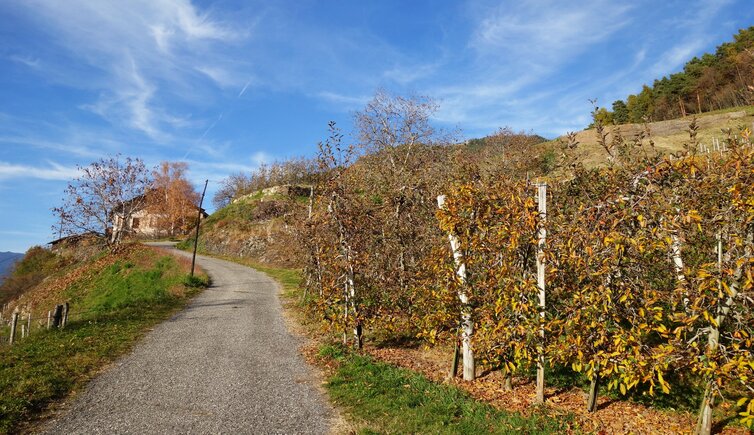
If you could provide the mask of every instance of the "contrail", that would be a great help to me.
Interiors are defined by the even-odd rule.
[[[238,98],[240,98],[246,91],[252,80],[250,80],[252,79],[248,80],[238,95]]]
[[[208,133],[215,127],[222,118],[224,114],[223,110],[218,117],[205,131],[196,141],[200,141],[205,138]],[[253,79],[249,79],[245,84],[239,93],[237,99],[244,95],[251,83]],[[191,151],[189,148],[183,158],[183,160],[187,158]]]
[[[218,123],[222,118],[224,114],[223,110],[218,117],[205,131],[197,140],[197,142],[200,141],[205,138],[205,137]],[[182,160],[185,160],[191,152],[192,148],[189,148],[184,155]]]
[[[224,114],[224,112],[221,112],[217,119],[213,122],[211,126],[206,130],[205,131],[198,140],[202,140],[217,124],[222,118]]]

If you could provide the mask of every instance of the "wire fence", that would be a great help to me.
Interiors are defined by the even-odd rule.
[[[0,346],[8,346],[27,338],[33,334],[52,329],[62,329],[72,322],[79,322],[83,321],[96,322],[106,317],[108,313],[97,310],[70,310],[70,304],[58,304],[54,309],[49,311],[45,314],[21,311],[16,311],[9,313],[4,308],[0,313]]]

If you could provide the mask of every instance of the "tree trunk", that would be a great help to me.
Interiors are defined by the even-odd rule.
[[[720,299],[717,305],[717,313],[714,324],[710,324],[707,345],[707,350],[710,356],[716,354],[719,348],[720,332],[720,328],[734,304],[738,294],[739,284],[743,276],[743,266],[736,267],[729,288],[729,292],[727,296],[724,293],[722,283],[722,266],[723,258],[722,235],[718,233],[716,250],[718,258],[718,271],[721,275],[720,277],[719,292]],[[714,378],[709,380],[704,394],[702,403],[695,432],[698,435],[708,435],[711,433],[712,421],[712,411],[714,407],[715,382]],[[743,254],[748,258],[751,254],[749,247],[754,236],[750,231],[746,241],[746,247]]]
[[[673,233],[671,236],[671,251],[677,280],[679,286],[683,286],[683,303],[684,311],[688,313],[690,303],[687,289],[686,288],[686,279],[683,272],[684,266],[683,260],[681,254],[681,243],[677,234]]]
[[[587,404],[587,411],[591,413],[595,412],[597,408],[597,403],[600,377],[598,372],[600,367],[598,365],[595,370],[591,380],[590,387]]]
[[[454,234],[450,233],[448,235],[456,267],[456,273],[462,284],[462,288],[458,293],[459,300],[461,301],[461,337],[463,353],[463,379],[466,381],[471,381],[475,379],[475,364],[471,340],[473,333],[474,323],[472,317],[473,309],[469,302],[469,298],[466,287],[467,279],[466,266],[464,262],[459,240]],[[442,209],[446,200],[444,194],[437,197],[438,207]]]
[[[707,384],[700,409],[696,427],[694,433],[696,435],[709,435],[711,434],[713,419],[712,411],[714,406],[714,400],[713,381],[709,381]]]
[[[462,336],[463,358],[463,379],[466,381],[473,381],[475,378],[475,363],[471,340],[473,333],[473,329],[474,325],[471,316],[471,309],[468,303],[468,298],[462,298],[463,303],[467,306],[462,313]]]
[[[511,391],[513,390],[512,383],[512,372],[508,369],[507,364],[504,368],[503,390],[506,391]]]

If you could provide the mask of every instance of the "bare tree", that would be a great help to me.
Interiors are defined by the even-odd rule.
[[[251,188],[251,178],[246,174],[239,172],[240,173],[233,174],[222,180],[222,183],[220,188],[215,194],[213,198],[213,204],[218,209],[222,208],[230,204],[232,200],[243,194],[250,192]]]
[[[123,233],[128,230],[132,217],[135,212],[144,208],[145,193],[151,182],[150,175],[142,160],[117,155],[113,157],[101,159],[85,167],[79,167],[81,175],[70,182],[65,190],[62,205],[52,209],[60,224],[60,230],[63,235],[69,235],[90,232],[105,237],[112,248],[117,247],[123,238]]]

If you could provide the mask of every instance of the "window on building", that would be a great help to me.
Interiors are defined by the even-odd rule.
[[[139,228],[140,222],[140,218],[133,218],[132,223],[132,228],[135,229]]]

